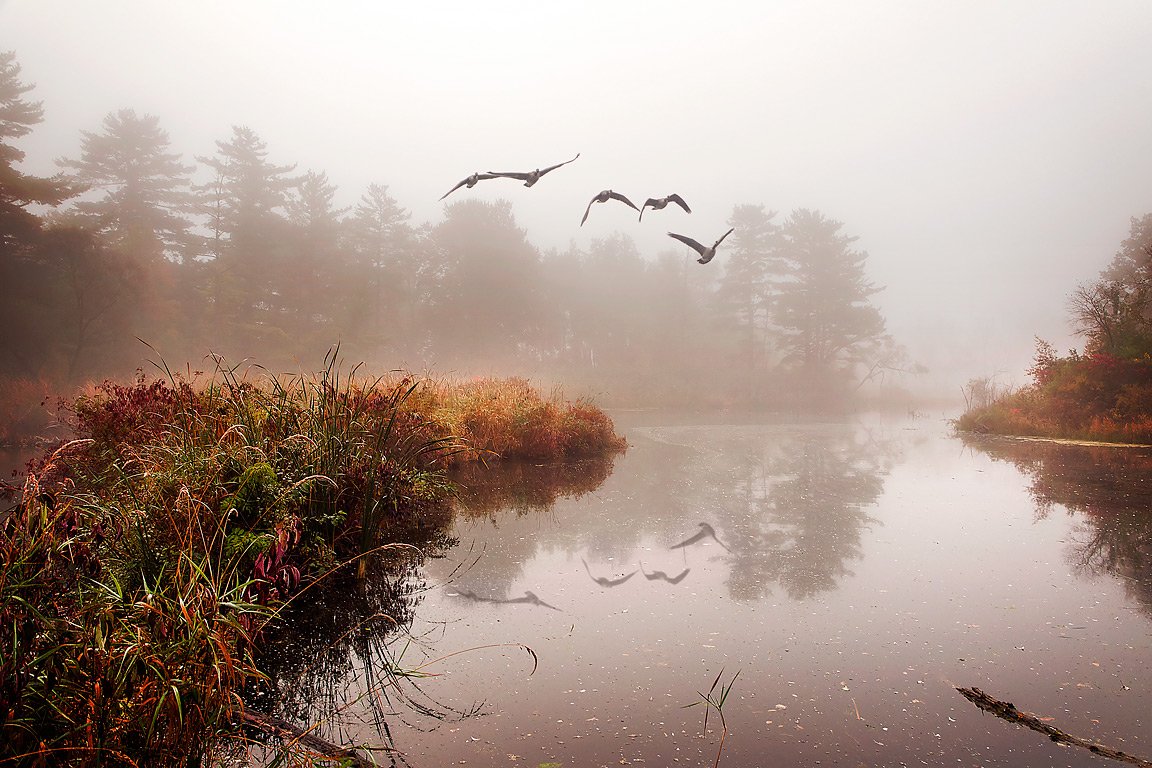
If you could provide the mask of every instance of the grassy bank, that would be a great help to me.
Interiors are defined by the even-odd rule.
[[[1030,385],[1006,392],[995,392],[986,380],[969,382],[966,393],[970,397],[967,410],[957,421],[957,429],[971,432],[1117,443],[1152,444],[1152,360],[1146,355],[1135,358],[1123,358],[1101,353],[1082,355],[1074,352],[1059,358],[1049,345],[1039,341],[1036,360],[1029,372],[1033,380]]]
[[[207,380],[191,381],[174,376],[127,385],[105,384],[78,399],[72,410],[73,439],[43,458],[25,481],[23,499],[0,528],[0,703],[0,760],[22,764],[201,764],[226,734],[235,733],[240,688],[261,677],[260,650],[275,639],[269,622],[300,589],[341,563],[355,569],[381,548],[404,547],[417,531],[446,526],[444,499],[454,491],[444,473],[453,464],[521,458],[545,461],[609,454],[624,447],[606,414],[588,403],[541,395],[522,379],[433,380],[400,373],[378,378],[342,373],[331,359],[319,374],[293,377],[245,376],[222,365]]]

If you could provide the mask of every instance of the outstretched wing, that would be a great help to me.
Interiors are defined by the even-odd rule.
[[[691,213],[691,210],[685,201],[677,194],[674,193],[667,196],[666,200],[673,202],[680,206],[686,213]]]
[[[605,585],[614,587],[624,583],[634,576],[637,571],[634,571],[624,576],[614,580],[606,580],[609,582]]]
[[[735,230],[732,228],[716,241],[712,248],[718,247],[725,238]]]
[[[523,181],[527,181],[532,176],[532,172],[495,172],[489,171],[486,175],[490,178],[496,178],[500,177],[517,179]]]
[[[579,152],[575,157],[570,160],[539,170],[538,175],[541,176],[562,166],[572,162],[580,156]]]
[[[635,210],[639,210],[627,197],[619,193],[613,191],[609,191],[609,197],[613,199],[618,200],[624,203],[630,207]]]
[[[467,178],[457,184],[440,198],[438,200],[442,200],[455,191],[461,187],[466,185],[469,179]]]
[[[497,177],[490,173],[475,173],[461,181],[439,199],[442,200],[462,186],[466,186],[471,187],[480,181],[495,178]]]
[[[668,232],[667,235],[682,242],[695,250],[702,255],[703,255],[706,249],[703,245],[691,238],[676,233]]]
[[[592,205],[599,200],[601,194],[596,194],[589,203],[580,224],[582,226],[585,222],[589,215],[590,209]]]

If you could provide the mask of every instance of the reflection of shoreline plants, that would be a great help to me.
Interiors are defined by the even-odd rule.
[[[372,380],[341,374],[333,352],[318,376],[246,378],[220,362],[209,381],[200,383],[175,376],[127,385],[106,384],[75,403],[74,427],[78,438],[39,462],[26,481],[22,501],[0,528],[3,565],[0,574],[0,698],[6,707],[0,733],[0,760],[96,765],[119,757],[140,764],[196,763],[214,750],[214,734],[235,732],[240,689],[263,678],[259,652],[277,637],[273,618],[288,597],[319,574],[394,540],[432,542],[450,522],[444,502],[453,490],[444,473],[450,464],[503,455],[560,458],[613,452],[621,446],[609,419],[592,406],[535,397],[525,382],[430,382],[403,373]],[[492,426],[492,412],[514,416]]]
[[[577,498],[600,487],[611,473],[615,456],[611,453],[575,461],[541,464],[522,461],[505,462],[495,466],[483,467],[473,462],[452,471],[451,478],[457,484],[456,507],[462,515],[468,518],[495,518],[498,512],[510,509],[518,515],[549,511],[560,497]]]
[[[1029,479],[1029,490],[1039,519],[1046,517],[1058,506],[1080,516],[1075,538],[1068,550],[1069,565],[1078,571],[1093,576],[1104,574],[1119,578],[1127,593],[1138,601],[1146,611],[1152,612],[1152,492],[1146,480],[1152,473],[1152,457],[1146,449],[1112,446],[1061,445],[1045,441],[1016,440],[997,437],[964,436],[964,442],[980,449],[995,459],[1009,462]]]

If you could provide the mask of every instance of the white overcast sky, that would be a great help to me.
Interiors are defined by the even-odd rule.
[[[670,229],[710,242],[723,233],[734,204],[762,203],[782,221],[793,208],[814,208],[839,221],[869,255],[868,276],[887,289],[875,297],[896,337],[939,376],[958,378],[997,373],[1022,384],[1036,334],[1064,349],[1071,345],[1065,301],[1078,282],[1096,278],[1127,235],[1130,219],[1152,211],[1152,1],[1089,1],[741,0],[638,2],[245,0],[0,0],[0,50],[14,50],[46,120],[17,145],[28,153],[25,172],[55,173],[54,158],[79,156],[80,130],[98,130],[105,115],[122,107],[157,116],[185,158],[212,154],[234,125],[247,125],[268,143],[271,161],[326,172],[350,206],[370,183],[384,184],[417,224],[441,220],[441,194],[474,170],[529,170],[582,156],[528,190],[512,180],[493,180],[454,194],[512,201],[518,222],[541,249],[580,246],[617,231],[631,235],[646,257],[678,245],[664,235]],[[592,194],[609,187],[636,200],[678,192],[693,206],[691,217],[670,208],[639,221],[621,205],[596,206],[583,229],[578,223]]]

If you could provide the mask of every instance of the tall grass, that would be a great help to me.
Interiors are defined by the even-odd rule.
[[[41,460],[26,480],[21,502],[0,528],[0,691],[5,716],[0,728],[0,762],[52,765],[197,765],[212,756],[219,734],[236,733],[242,687],[261,678],[260,649],[275,636],[270,621],[303,584],[354,561],[362,578],[371,555],[413,531],[447,525],[443,501],[454,491],[444,472],[452,465],[484,457],[551,459],[612,453],[623,446],[606,415],[589,404],[538,396],[525,380],[432,381],[398,371],[378,378],[342,371],[336,348],[316,375],[276,376],[218,361],[210,377],[180,376],[162,366],[163,378],[97,386],[76,400],[71,425],[78,438]]]
[[[172,534],[184,546],[172,553],[149,550],[142,523],[67,483],[46,484],[71,450],[82,450],[91,444],[71,444],[57,451],[26,483],[23,500],[0,530],[0,640],[4,658],[0,679],[5,721],[0,726],[0,761],[41,765],[197,764],[217,731],[230,721],[238,690],[249,679],[260,675],[250,651],[257,630],[270,610],[245,598],[251,585],[223,555],[221,531],[200,529],[191,510],[182,510],[186,526]],[[186,492],[175,499],[176,506],[191,507],[196,503]]]
[[[626,442],[615,433],[612,421],[604,412],[585,399],[566,400],[557,389],[545,397],[524,378],[498,378],[478,377],[470,379],[430,379],[423,393],[429,420],[444,433],[457,435],[469,449],[457,457],[462,461],[488,458],[544,460],[551,461],[612,453],[623,449]]]

